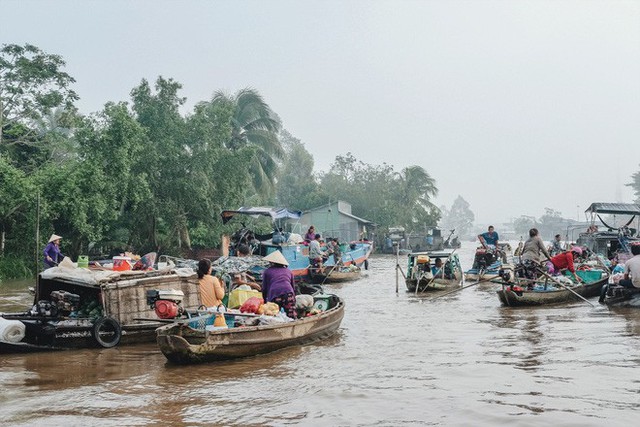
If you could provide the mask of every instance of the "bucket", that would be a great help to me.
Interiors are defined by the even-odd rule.
[[[131,270],[131,262],[130,264],[131,259],[130,257],[116,256],[114,257],[113,258],[113,270],[116,271],[126,271]]]
[[[88,256],[84,255],[80,255],[79,257],[78,255],[77,266],[79,268],[88,268]]]

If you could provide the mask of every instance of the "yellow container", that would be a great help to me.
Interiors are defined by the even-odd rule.
[[[238,308],[250,297],[255,297],[262,298],[262,293],[258,291],[252,290],[245,290],[235,289],[229,293],[229,297],[227,307],[231,309]]]

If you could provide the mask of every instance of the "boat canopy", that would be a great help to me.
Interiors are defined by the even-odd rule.
[[[237,210],[226,210],[221,213],[223,224],[225,224],[237,214],[248,215],[254,218],[257,218],[261,216],[268,216],[272,218],[272,221],[285,218],[300,219],[302,215],[302,211],[293,210],[289,210],[285,208],[263,207],[242,207]]]
[[[640,206],[636,204],[620,203],[593,203],[586,209],[585,213],[600,214],[611,214],[618,215],[622,214],[627,215],[640,215]]]

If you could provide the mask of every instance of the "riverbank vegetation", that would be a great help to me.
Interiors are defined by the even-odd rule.
[[[143,79],[130,93],[130,99],[109,101],[100,112],[82,114],[74,105],[81,96],[72,90],[74,78],[66,72],[64,59],[32,45],[2,45],[0,64],[0,278],[32,275],[48,236],[53,232],[63,236],[62,251],[74,258],[80,253],[102,254],[129,249],[142,253],[149,251],[178,255],[194,247],[217,247],[222,233],[227,231],[219,219],[220,211],[245,205],[279,205],[302,210],[339,199],[351,202],[354,214],[372,220],[382,227],[401,224],[409,229],[437,223],[439,211],[430,201],[437,192],[436,181],[419,165],[396,171],[392,165],[368,165],[349,153],[338,155],[328,172],[314,171],[313,158],[302,142],[285,130],[281,120],[256,89],[243,89],[232,95],[216,91],[211,99],[199,102],[186,114],[182,112],[186,101],[180,94],[181,83],[161,76],[153,83]]]

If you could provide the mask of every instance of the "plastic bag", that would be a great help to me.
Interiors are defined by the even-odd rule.
[[[258,310],[260,306],[264,302],[262,298],[255,297],[251,297],[244,302],[240,308],[241,313],[253,313],[255,314]]]

